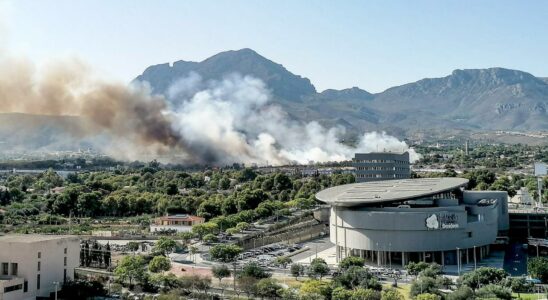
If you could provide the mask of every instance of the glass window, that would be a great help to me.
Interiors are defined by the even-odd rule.
[[[2,263],[2,275],[8,275],[9,273],[8,274],[9,270],[9,263]]]
[[[67,280],[67,271],[68,270],[64,269],[64,275],[63,273],[64,278],[63,276],[63,282],[66,282]]]
[[[40,282],[41,277],[40,274],[37,274],[37,288],[39,291],[41,283]]]
[[[11,263],[11,275],[16,276],[18,275],[18,263]]]
[[[40,271],[41,269],[41,263],[42,262],[38,261],[37,266],[37,271]]]
[[[41,252],[38,252],[38,257],[40,260],[41,256]]]
[[[68,265],[67,264],[67,257],[64,257],[64,266]]]
[[[67,254],[67,248],[64,248],[64,254]]]

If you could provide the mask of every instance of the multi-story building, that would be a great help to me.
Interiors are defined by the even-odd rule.
[[[74,278],[74,270],[79,264],[80,242],[79,238],[72,236],[38,235],[6,235],[0,237],[0,300],[27,300],[50,296],[56,289],[60,290],[63,282]]]
[[[184,232],[192,230],[192,226],[204,223],[205,219],[201,217],[184,214],[178,214],[174,215],[166,216],[159,217],[154,220],[154,224],[150,224],[150,231],[153,232],[168,230],[174,230],[178,232]]]
[[[384,152],[380,153],[356,153],[352,163],[355,170],[356,182],[363,182],[384,180],[397,179],[406,179],[410,178],[410,161],[408,152],[400,153],[395,153]]]

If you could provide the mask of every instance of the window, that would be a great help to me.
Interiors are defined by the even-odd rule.
[[[471,238],[472,236],[472,232],[468,232],[468,238]]]
[[[24,283],[24,291],[25,293],[28,292],[28,281],[25,280]]]
[[[64,257],[64,266],[67,266],[67,257]]]
[[[66,283],[67,279],[67,271],[68,270],[64,269],[63,280],[64,283]]]
[[[40,281],[41,277],[40,274],[37,274],[37,288],[39,291],[40,288],[40,284],[41,286]]]
[[[41,263],[42,262],[38,261],[37,266],[37,271],[41,271]]]
[[[4,293],[6,293],[22,289],[23,288],[22,284],[18,284],[18,285],[9,286],[4,288]]]
[[[9,266],[9,263],[2,263],[2,275],[8,275],[9,269],[8,270]]]
[[[67,254],[67,248],[64,248],[64,254]]]
[[[38,252],[38,256],[37,254],[39,260],[41,257],[41,252]]]
[[[18,264],[16,263],[11,263],[11,275],[16,276],[18,275]]]

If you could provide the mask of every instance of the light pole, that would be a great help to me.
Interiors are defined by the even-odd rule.
[[[458,276],[460,276],[460,261],[461,263],[460,255],[460,251],[459,247],[456,248],[457,260],[457,268]]]
[[[53,299],[57,300],[57,294],[59,282],[54,281],[53,284],[55,287],[55,298]]]

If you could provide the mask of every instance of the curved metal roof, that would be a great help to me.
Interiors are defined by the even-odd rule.
[[[348,184],[328,188],[317,193],[316,197],[318,200],[334,206],[356,206],[362,204],[389,202],[427,196],[456,189],[464,186],[468,183],[468,179],[450,177],[452,178],[428,178],[378,181]]]

